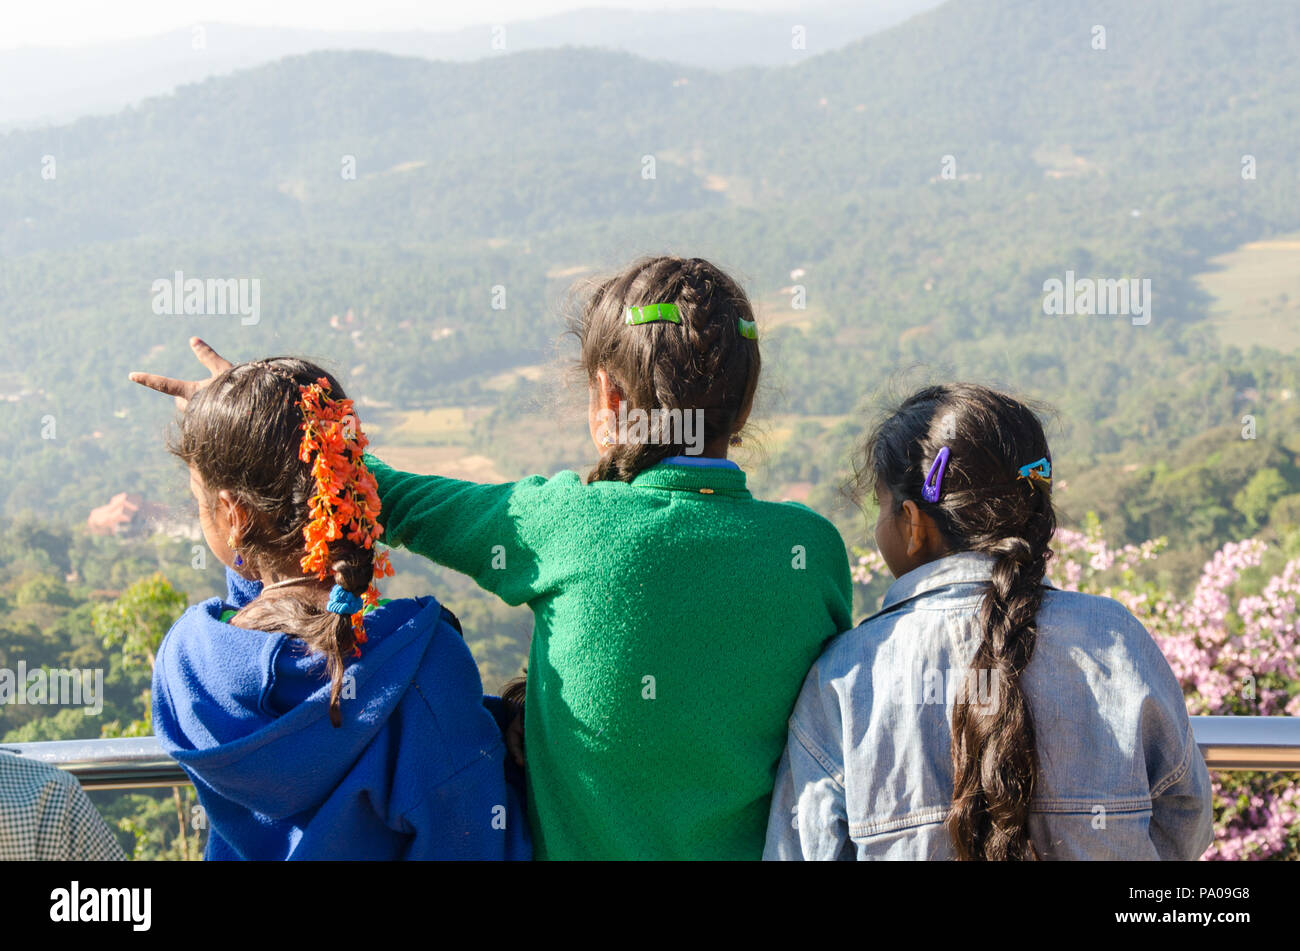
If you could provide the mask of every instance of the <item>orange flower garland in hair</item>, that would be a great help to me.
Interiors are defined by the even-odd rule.
[[[322,581],[333,576],[329,543],[345,538],[369,550],[384,531],[378,520],[380,509],[376,480],[364,463],[362,455],[368,443],[356,420],[351,399],[335,400],[329,396],[330,382],[322,376],[314,384],[300,385],[301,398],[298,405],[303,418],[299,459],[309,464],[317,487],[310,501],[310,520],[304,531],[307,553],[300,562],[305,573],[313,573]],[[358,645],[366,642],[364,627],[364,606],[375,607],[380,594],[373,582],[362,596],[363,609],[352,615],[351,620]],[[390,576],[394,573],[386,550],[374,554],[374,578]],[[359,645],[354,653],[360,657]]]

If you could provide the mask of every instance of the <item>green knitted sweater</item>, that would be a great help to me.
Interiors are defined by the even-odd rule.
[[[739,469],[659,465],[632,481],[586,484],[572,471],[505,484],[484,484],[400,472],[367,455],[378,482],[386,544],[401,546],[469,576],[509,604],[529,604],[534,616],[525,710],[529,811],[538,859],[760,859],[775,771],[786,741],[787,720],[807,672],[829,638],[851,627],[851,580],[845,546],[833,524],[803,505],[754,500]]]

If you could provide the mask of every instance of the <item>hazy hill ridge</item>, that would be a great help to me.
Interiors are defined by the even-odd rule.
[[[741,70],[721,76],[603,51],[570,49],[523,53],[466,64],[436,63],[372,53],[317,53],[198,83],[111,117],[85,119],[64,127],[0,135],[0,247],[9,253],[122,237],[285,233],[418,240],[438,231],[503,237],[626,215],[690,210],[713,201],[763,205],[924,184],[937,173],[942,155],[953,154],[963,171],[1038,183],[1046,166],[1079,158],[1078,171],[1108,177],[1113,188],[1150,174],[1166,186],[1231,178],[1243,150],[1280,162],[1295,154],[1297,104],[1283,94],[1300,87],[1300,7],[1279,1],[1261,3],[1248,18],[1231,2],[1093,3],[1075,14],[1015,0],[957,0],[883,34],[811,59],[798,69]],[[62,160],[57,192],[31,170],[46,153]],[[664,154],[653,190],[642,186],[641,156]],[[1094,20],[1107,24],[1107,50],[1090,48]],[[356,156],[357,180],[340,179],[343,155]]]
[[[0,129],[62,123],[86,114],[113,112],[187,83],[318,50],[367,50],[434,60],[465,61],[516,52],[573,45],[600,47],[712,70],[795,63],[903,20],[917,11],[937,6],[940,0],[875,0],[865,5],[822,5],[782,14],[756,14],[730,10],[696,9],[652,12],[590,8],[519,22],[479,25],[450,31],[352,32],[241,26],[221,23],[198,23],[162,34],[80,48],[22,47],[0,51]],[[803,28],[799,48],[791,42],[794,26]]]

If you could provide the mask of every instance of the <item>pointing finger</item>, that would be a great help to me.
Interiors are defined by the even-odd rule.
[[[139,372],[132,372],[129,376],[130,380],[164,394],[185,399],[191,394],[192,385],[184,381],[164,376]]]
[[[232,364],[220,355],[200,338],[195,337],[190,340],[191,348],[199,360],[213,375],[217,375],[230,368]]]

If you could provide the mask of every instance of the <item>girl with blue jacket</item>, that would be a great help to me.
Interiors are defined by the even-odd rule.
[[[431,597],[380,601],[372,580],[392,570],[372,546],[381,531],[374,481],[361,459],[367,441],[336,379],[306,361],[281,358],[233,366],[188,400],[173,452],[187,463],[207,545],[228,568],[229,595],[190,607],[167,634],[157,655],[153,681],[153,727],[161,743],[192,778],[209,825],[207,859],[528,859],[531,846],[520,798],[508,775],[501,729],[507,713],[486,707],[479,674],[453,615]]]
[[[1111,599],[1054,589],[1044,579],[1055,529],[1050,453],[1041,425],[1026,405],[981,386],[960,384],[926,388],[908,399],[866,442],[859,487],[874,491],[879,505],[875,542],[894,577],[880,611],[831,643],[810,671],[793,712],[770,812],[765,859],[1192,859],[1204,852],[1212,838],[1210,779],[1192,733],[1181,688],[1152,637],[1129,611]]]

